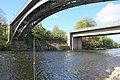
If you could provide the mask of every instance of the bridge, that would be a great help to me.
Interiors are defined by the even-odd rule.
[[[100,2],[111,1],[115,1],[113,0],[28,0],[26,4],[23,7],[18,13],[15,17],[11,22],[10,24],[11,28],[11,34],[10,41],[17,40],[23,40],[26,36],[31,30],[32,28],[44,19],[53,14],[60,11],[70,8],[77,6],[79,6],[87,4]]]
[[[86,28],[78,30],[76,30],[72,31],[67,34],[68,40],[67,42],[69,46],[70,46],[72,50],[81,50],[82,48],[82,37],[96,36],[105,35],[120,34],[120,24],[115,24],[107,26],[102,26],[98,27],[98,26]]]

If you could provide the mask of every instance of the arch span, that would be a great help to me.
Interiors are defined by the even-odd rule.
[[[35,5],[34,3],[34,6],[29,3],[28,6],[32,5],[30,6],[32,6],[29,10],[27,9],[27,5],[26,8],[23,8],[28,10],[29,11],[25,11],[27,12],[23,14],[22,15],[21,14],[17,14],[17,15],[21,15],[22,16],[18,16],[20,17],[19,20],[16,16],[16,19],[13,20],[16,20],[11,23],[12,31],[12,35],[11,40],[14,39],[23,39],[31,30],[35,25],[47,17],[57,12],[70,8],[78,6],[92,3],[100,2],[111,1],[115,1],[113,0],[37,0],[38,1],[37,3],[36,0],[34,0],[31,1],[33,2],[35,1],[36,3]]]

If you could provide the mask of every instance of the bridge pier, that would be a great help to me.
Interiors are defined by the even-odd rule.
[[[73,52],[75,50],[81,50],[82,48],[82,38],[74,38],[73,36],[72,41],[72,48]]]
[[[77,50],[82,50],[82,37],[73,37],[72,34],[68,33],[67,35],[67,39],[68,47],[69,45],[72,51]]]

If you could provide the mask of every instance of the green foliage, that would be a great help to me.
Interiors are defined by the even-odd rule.
[[[86,28],[87,27],[96,26],[96,25],[95,21],[94,21],[90,19],[83,19],[79,21],[78,21],[75,27],[73,28],[77,29]]]
[[[108,38],[105,36],[94,36],[90,37],[86,37],[82,38],[83,44],[83,48],[86,49],[96,49],[94,48],[100,49],[104,49],[102,48],[107,49],[109,48],[109,49],[114,47],[118,47],[119,45],[118,44],[114,42],[114,46],[113,44],[113,40],[109,38]],[[75,27],[75,29],[79,29],[93,26],[96,26],[96,24],[93,20],[81,19],[83,20],[78,21]]]
[[[45,37],[46,31],[45,27],[44,29],[43,27],[41,23],[37,25],[36,26],[32,31],[34,36],[40,39]]]
[[[113,48],[113,40],[109,38],[105,37],[103,39],[103,47],[105,48],[109,48],[109,49]]]
[[[6,19],[4,15],[6,14],[4,12],[1,8],[0,11],[0,50],[3,49],[1,50],[5,50],[9,48],[9,44],[7,43],[8,39],[8,35],[9,35],[8,29],[9,29],[7,24],[4,23],[6,23]]]
[[[60,30],[58,26],[54,26],[52,33],[51,31],[47,31],[42,25],[41,23],[37,25],[36,24],[35,28],[33,28],[30,34],[27,34],[29,35],[25,38],[27,39],[25,40],[28,45],[32,45],[33,36],[34,36],[39,39],[42,39],[50,41],[56,41],[56,40],[60,42],[63,41],[61,42],[66,42],[67,38],[66,37],[66,33],[64,31]]]
[[[82,38],[83,44],[83,48],[86,49],[92,49],[97,47],[98,46],[98,42],[94,39],[91,38],[93,37],[84,37],[86,38]]]
[[[113,40],[109,38],[108,38],[105,36],[95,36],[93,37],[86,37],[82,38],[83,44],[83,48],[86,49],[96,49],[94,48],[101,49],[109,49],[113,48]]]
[[[3,49],[8,47],[8,46],[7,42],[9,33],[8,32],[8,25],[6,24],[0,24],[0,47]]]
[[[62,30],[60,30],[58,26],[54,26],[53,28],[52,35],[53,37],[62,41],[66,41],[68,39],[66,37],[66,33]]]

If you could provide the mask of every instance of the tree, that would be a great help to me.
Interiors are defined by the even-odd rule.
[[[86,37],[82,38],[83,44],[83,48],[88,49],[96,48],[99,44],[99,42],[95,39],[99,39],[95,36],[93,37]],[[80,29],[88,27],[96,26],[96,22],[91,19],[83,19],[77,22],[75,28],[74,26],[75,30],[77,29]]]
[[[61,31],[58,26],[54,26],[52,32],[53,37],[60,37],[61,33],[60,35]]]
[[[9,36],[8,29],[8,25],[6,24],[6,20],[4,11],[0,8],[0,48],[1,46],[3,51],[3,49],[7,49],[9,45],[8,46],[7,40],[8,42],[8,34]]]
[[[46,30],[42,25],[41,23],[40,23],[36,25],[27,36],[26,35],[25,41],[28,46],[31,46],[34,38],[34,36],[38,39],[45,39],[46,35]]]
[[[47,30],[49,31],[46,31],[46,33],[45,37],[47,40],[52,39],[52,35],[51,31]]]
[[[54,26],[52,32],[53,37],[56,39],[63,40],[61,41],[66,41],[67,39],[66,37],[66,33],[62,30],[60,30],[58,26]]]
[[[39,23],[39,24],[35,26],[35,29],[34,27],[32,31],[34,36],[40,39],[40,38],[44,38],[46,33],[46,29],[43,27],[41,23]]]
[[[103,39],[103,47],[106,48],[110,48],[108,49],[113,48],[113,40],[109,38],[105,37]]]
[[[83,48],[86,49],[90,49],[97,48],[98,44],[98,40],[97,42],[94,38],[93,40],[92,37],[84,37],[86,38],[82,38],[83,44]]]
[[[7,42],[8,38],[8,33],[7,30],[8,32],[7,28],[8,30],[8,25],[6,24],[0,24],[0,45],[3,49],[4,48],[8,46]]]
[[[89,27],[94,26],[96,26],[96,22],[91,19],[83,19],[77,22],[75,28],[74,26],[75,30],[78,29]]]
[[[0,11],[0,24],[5,24],[6,23],[6,19],[4,15],[6,14],[4,12],[1,8]]]

